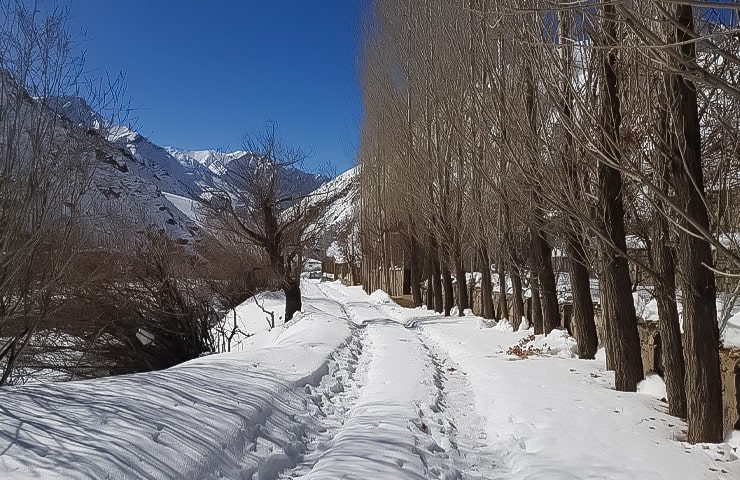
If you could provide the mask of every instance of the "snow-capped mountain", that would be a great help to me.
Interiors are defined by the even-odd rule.
[[[194,179],[195,175],[193,171],[184,167],[163,148],[155,144],[139,133],[123,125],[112,125],[91,108],[84,100],[78,97],[58,97],[50,101],[51,108],[80,127],[97,131],[100,135],[132,157],[133,163],[130,167],[134,174],[150,181],[161,191],[189,197],[197,196],[201,192],[201,188]]]
[[[94,151],[96,162],[92,182],[93,187],[87,195],[88,212],[95,217],[100,236],[110,234],[111,224],[117,224],[128,231],[142,232],[149,226],[165,232],[179,243],[188,244],[199,239],[199,226],[165,197],[164,192],[186,197],[195,197],[202,191],[193,176],[163,149],[128,127],[117,125],[112,126],[79,97],[58,97],[45,100],[49,108],[70,122],[70,128],[80,128],[96,139],[89,144]]]
[[[165,147],[169,154],[178,160],[183,167],[190,169],[198,169],[198,167],[204,167],[214,174],[220,176],[226,173],[228,165],[232,160],[247,156],[249,152],[239,150],[232,152],[223,152],[211,149],[205,150],[182,150],[172,147]]]
[[[359,192],[357,182],[358,182],[359,166],[356,166],[344,172],[315,190],[312,196],[317,195],[336,193],[336,197],[326,211],[323,216],[321,223],[330,228],[337,228],[346,226],[353,219],[355,211],[355,205],[358,199]]]
[[[166,147],[167,152],[185,168],[193,172],[197,172],[199,184],[203,187],[217,186],[220,178],[226,175],[232,162],[248,162],[253,163],[256,169],[259,162],[254,161],[252,153],[242,150],[227,152],[212,149],[200,150],[184,150],[173,147]],[[331,179],[323,175],[310,173],[293,167],[285,167],[283,171],[285,184],[290,186],[290,192],[297,196],[302,196],[312,192]],[[204,168],[209,174],[204,174]]]
[[[105,147],[97,154],[100,164],[95,175],[95,197],[89,201],[96,206],[95,210],[105,215],[112,212],[141,228],[148,224],[163,229],[180,243],[188,243],[198,239],[202,232],[194,207],[203,191],[218,187],[233,161],[251,161],[251,154],[245,151],[223,152],[214,149],[200,150],[184,150],[171,147],[161,147],[139,133],[123,125],[113,125],[96,112],[80,97],[58,97],[47,101],[50,108],[76,126],[99,135]],[[330,178],[293,168],[284,168],[284,175],[291,187],[291,191],[298,195],[307,195],[327,182]]]

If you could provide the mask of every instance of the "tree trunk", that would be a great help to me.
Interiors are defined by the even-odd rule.
[[[573,221],[568,226],[569,231],[566,236],[573,306],[571,324],[578,346],[579,358],[586,359],[593,359],[598,347],[598,341],[593,312],[593,302],[591,298],[589,273],[585,263],[585,252],[580,232],[580,223]],[[559,12],[559,27],[562,46],[561,51],[562,66],[564,74],[561,86],[562,92],[562,118],[565,125],[564,132],[565,138],[562,160],[568,175],[569,182],[572,186],[576,199],[583,200],[581,174],[575,160],[573,138],[570,128],[572,107],[572,73],[574,68],[573,49],[573,24],[570,10],[564,9]],[[567,0],[560,0],[562,4],[567,5]]]
[[[656,212],[651,238],[651,253],[652,267],[656,274],[654,292],[657,304],[659,318],[658,323],[661,342],[663,369],[668,401],[668,413],[677,417],[686,418],[687,401],[686,392],[686,371],[676,298],[675,259],[670,244],[670,224],[664,216],[668,209],[656,198],[656,205],[664,210],[664,214]],[[659,152],[656,158],[655,184],[666,194],[670,194],[669,181],[671,147],[665,152]],[[666,147],[673,144],[668,127],[668,114],[667,97],[662,97],[661,128]]]
[[[608,318],[606,322],[614,356],[615,382],[616,389],[622,391],[636,391],[637,383],[644,378],[634,304],[630,287],[631,281],[627,259],[611,249],[626,251],[623,198],[622,197],[622,178],[619,171],[601,161],[598,168],[598,180],[599,204],[604,233],[613,245],[605,245],[605,261],[602,288],[607,294],[609,301],[604,313]],[[615,67],[617,59],[615,50],[603,51],[601,78],[603,146],[603,154],[612,162],[617,163],[621,160],[619,149],[619,133],[621,122],[620,100],[618,94],[618,83]],[[607,45],[616,45],[617,32],[615,6],[611,4],[604,4],[604,37]]]
[[[488,319],[493,319],[495,315],[495,310],[493,300],[493,290],[491,274],[490,260],[487,249],[485,246],[481,248],[480,252],[482,280],[481,287],[481,313],[483,318]]]
[[[432,310],[434,309],[434,295],[432,283],[433,270],[432,261],[433,263],[432,257],[428,255],[425,259],[425,264],[426,284],[426,288],[424,296],[424,301],[427,307],[427,309]]]
[[[412,236],[410,243],[411,280],[411,292],[415,308],[421,306],[423,302],[421,288],[422,268],[422,262],[420,261],[418,244]]]
[[[436,257],[436,252],[435,255],[432,259],[432,267],[431,286],[434,292],[434,304],[433,302],[435,312],[442,313],[444,309],[443,298],[443,293],[439,260]]]
[[[531,325],[534,329],[535,334],[543,334],[543,317],[539,284],[539,267],[533,262],[530,273],[531,305]]]
[[[506,294],[506,272],[502,261],[499,261],[498,264],[499,288],[499,316],[498,314],[499,319],[509,319],[509,312],[507,299]]]
[[[615,355],[612,347],[612,343],[608,324],[609,318],[610,305],[607,291],[603,289],[603,272],[601,272],[599,276],[601,317],[603,338],[601,340],[605,349],[606,363],[606,369],[614,372],[614,361]],[[605,264],[600,258],[599,260],[601,265]]]
[[[466,309],[470,308],[469,303],[466,273],[462,261],[462,259],[459,255],[456,264],[456,271],[455,271],[457,282],[458,304],[459,309],[458,314],[459,316],[463,316]]]
[[[300,288],[300,283],[298,279],[286,278],[283,283],[283,291],[286,297],[285,316],[285,322],[291,321],[295,313],[300,311],[302,307],[301,293]]]
[[[669,414],[682,418],[686,418],[686,404],[685,365],[678,313],[676,301],[675,268],[673,254],[668,244],[668,223],[664,218],[658,217],[656,231],[652,243],[652,253],[653,267],[660,278],[656,279],[654,293],[657,303],[659,320],[658,324],[661,341],[663,368],[669,406]]]
[[[571,233],[568,239],[568,248],[571,286],[573,298],[573,310],[571,324],[574,332],[578,347],[579,358],[586,359],[593,359],[599,346],[594,318],[593,303],[590,288],[590,278],[588,270],[585,265],[585,254],[581,240]]]
[[[522,294],[522,283],[520,271],[516,264],[512,263],[511,268],[511,272],[513,295],[513,313],[512,324],[515,330],[518,330],[521,324],[522,319],[525,315],[525,309]]]
[[[452,308],[454,303],[454,299],[452,279],[449,269],[444,265],[442,265],[442,279],[444,294],[444,316],[450,316]]]
[[[539,294],[541,306],[542,324],[543,333],[547,335],[555,328],[560,327],[558,303],[551,257],[551,248],[545,237],[545,233],[539,230],[534,230],[533,251],[537,257],[537,264],[539,271],[538,280]]]
[[[680,277],[683,296],[684,337],[686,369],[688,440],[690,443],[711,442],[721,442],[723,437],[722,389],[719,361],[719,333],[716,310],[716,290],[714,273],[710,268],[713,264],[710,246],[706,240],[689,232],[695,229],[682,219],[684,229],[679,230],[677,256],[681,273]],[[698,111],[696,87],[693,83],[679,75],[667,75],[666,82],[673,115],[674,133],[673,180],[677,201],[682,209],[696,224],[705,229],[709,229],[709,219],[704,200],[704,187],[701,151],[701,135]],[[687,65],[678,65],[685,69],[696,60],[695,46],[686,32],[677,29],[675,39],[679,50]],[[692,7],[688,5],[680,5],[676,7],[676,22],[687,31],[693,31],[694,25]]]

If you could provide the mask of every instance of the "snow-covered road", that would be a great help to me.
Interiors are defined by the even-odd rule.
[[[533,342],[544,354],[521,361],[505,351],[529,334],[492,327],[476,317],[444,318],[424,310],[400,308],[382,294],[366,295],[360,288],[306,281],[304,285],[304,312],[290,324],[252,336],[242,343],[240,352],[207,356],[161,372],[61,384],[0,390],[0,478],[293,479],[547,479],[636,478],[695,479],[740,478],[740,464],[731,445],[691,446],[681,442],[685,424],[665,414],[665,403],[646,395],[616,393],[602,362],[572,359],[573,340],[559,332]]]

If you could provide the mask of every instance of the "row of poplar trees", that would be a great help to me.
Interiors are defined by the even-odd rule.
[[[670,413],[687,419],[689,442],[720,442],[723,436],[716,278],[740,268],[733,242],[720,241],[736,222],[733,195],[740,177],[738,149],[740,39],[735,28],[737,15],[732,3],[666,0],[547,1],[536,0],[372,0],[365,19],[361,71],[365,112],[359,157],[361,168],[361,238],[364,263],[377,270],[386,269],[399,244],[410,254],[411,288],[416,302],[449,314],[453,300],[461,312],[470,305],[465,272],[482,271],[482,315],[491,318],[496,310],[517,326],[524,312],[522,289],[531,291],[532,318],[536,331],[547,333],[560,323],[551,254],[555,246],[567,256],[573,307],[572,324],[581,358],[593,358],[598,347],[590,280],[599,280],[608,368],[615,370],[617,390],[634,391],[643,374],[629,262],[650,275],[658,310]],[[505,297],[494,306],[491,265],[495,265],[500,281],[508,276],[514,291],[510,316]],[[633,235],[642,239],[647,255],[633,255],[626,242]],[[677,306],[683,304],[683,335]],[[421,283],[429,283],[423,300]]]

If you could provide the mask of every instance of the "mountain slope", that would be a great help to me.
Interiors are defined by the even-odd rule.
[[[57,97],[46,99],[48,108],[68,121],[70,136],[73,129],[86,130],[88,138],[89,147],[95,158],[91,188],[85,197],[85,212],[94,219],[93,227],[100,238],[118,234],[114,231],[140,233],[150,227],[165,232],[168,236],[183,244],[192,243],[199,235],[199,227],[162,194],[163,190],[182,196],[192,196],[200,193],[200,188],[182,166],[163,149],[136,132],[122,126],[109,127],[105,120],[82,99],[77,97]]]
[[[88,199],[88,205],[93,207],[101,232],[106,229],[106,218],[115,218],[115,222],[123,224],[137,232],[151,226],[163,231],[181,243],[189,243],[198,238],[201,232],[193,207],[204,190],[218,188],[232,161],[250,161],[251,154],[245,151],[221,152],[214,150],[181,150],[170,147],[161,147],[136,131],[121,125],[112,125],[79,97],[57,97],[46,100],[51,109],[76,127],[98,135],[100,146],[96,155],[98,162],[93,182],[94,188]],[[285,168],[283,172],[291,191],[305,196],[327,182],[327,177],[292,168]]]
[[[356,243],[356,228],[355,221],[356,204],[359,198],[359,166],[355,166],[313,191],[308,197],[308,202],[322,201],[330,197],[331,202],[316,223],[312,233],[316,239],[310,255],[313,259],[322,260],[326,257],[330,257],[339,263],[347,260],[342,252],[357,249],[349,248],[351,244]]]

